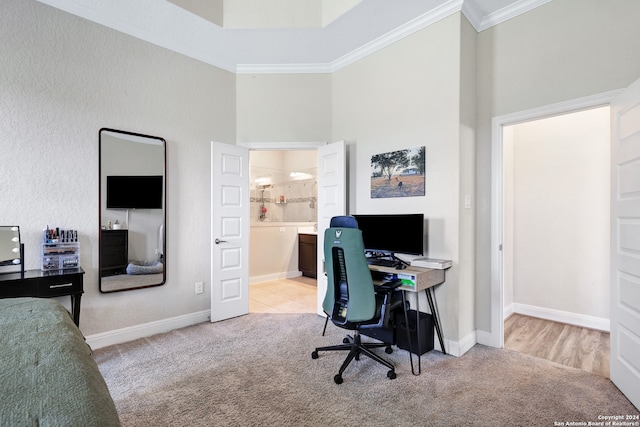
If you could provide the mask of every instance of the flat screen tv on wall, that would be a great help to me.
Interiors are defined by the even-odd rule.
[[[109,209],[163,209],[163,175],[155,176],[107,176],[106,185],[106,207]]]

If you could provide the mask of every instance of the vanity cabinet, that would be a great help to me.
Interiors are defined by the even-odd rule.
[[[298,255],[299,255],[298,262],[298,268],[302,273],[303,276],[317,278],[317,235],[313,234],[299,234],[298,237],[299,248]]]
[[[101,230],[100,249],[100,276],[103,277],[126,273],[126,268],[128,264],[128,230]]]

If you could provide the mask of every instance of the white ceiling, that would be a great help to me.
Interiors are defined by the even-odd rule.
[[[477,31],[481,31],[548,2],[552,0],[364,0],[328,25],[320,28],[305,28],[251,29],[223,28],[166,0],[38,0],[43,3],[229,71],[237,73],[327,73],[335,71],[365,56],[461,10]]]

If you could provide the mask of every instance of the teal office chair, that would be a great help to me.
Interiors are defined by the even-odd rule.
[[[317,360],[321,351],[349,351],[347,356],[334,380],[337,385],[343,382],[342,374],[353,359],[359,360],[360,355],[365,355],[388,368],[387,376],[391,379],[396,378],[395,365],[371,351],[372,348],[385,347],[388,354],[392,352],[391,343],[362,343],[360,330],[379,328],[392,328],[393,312],[402,305],[401,301],[392,297],[396,289],[402,284],[399,280],[375,286],[365,257],[362,233],[357,227],[357,223],[354,217],[337,217],[332,220],[332,226],[324,231],[324,252],[328,282],[327,292],[323,304],[323,309],[336,326],[353,331],[353,336],[347,335],[342,345],[315,348],[311,357]]]

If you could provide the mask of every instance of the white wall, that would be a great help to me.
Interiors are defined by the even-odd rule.
[[[436,290],[445,338],[456,341],[470,331],[459,331],[460,317],[468,317],[461,323],[473,323],[473,312],[460,313],[459,264],[459,197],[461,188],[460,167],[461,150],[460,141],[460,69],[461,15],[456,14],[334,73],[333,78],[333,139],[345,139],[347,143],[349,170],[349,212],[358,214],[375,213],[423,213],[429,222],[428,256],[439,258],[453,259],[454,267],[448,270],[446,283]],[[406,148],[426,146],[426,195],[419,197],[372,199],[370,195],[370,163],[372,155]],[[427,309],[426,301],[420,300],[421,309]]]
[[[206,310],[210,307],[209,293],[194,295],[194,282],[207,282],[210,274],[210,140],[235,143],[235,75],[68,14],[35,1],[5,0],[0,3],[0,112],[0,223],[20,225],[26,248],[26,268],[38,268],[38,251],[44,226],[64,225],[79,230],[81,249],[81,263],[85,271],[80,326],[85,336]],[[167,283],[161,287],[110,294],[100,294],[98,290],[98,130],[107,127],[160,136],[167,140],[168,211],[167,216]]]
[[[640,2],[632,0],[619,0],[604,3],[598,0],[555,0],[478,34],[478,130],[476,163],[477,167],[477,192],[476,292],[477,330],[491,332],[491,254],[494,249],[491,245],[491,175],[493,166],[491,162],[491,118],[626,87],[640,76],[640,56],[633,53],[640,51],[640,29],[634,17],[640,16]]]
[[[296,224],[288,223],[272,224],[258,224],[250,226],[250,268],[249,273],[251,283],[299,276],[298,263],[298,226],[309,225],[304,223]]]
[[[332,76],[328,74],[290,74],[286,75],[237,75],[237,142],[306,142],[331,141],[331,88]]]
[[[609,319],[609,231],[610,179],[609,156],[609,107],[605,107],[514,125],[513,131],[511,164],[505,165],[505,169],[512,171],[509,194],[505,192],[505,205],[512,206],[511,216],[513,223],[512,247],[505,246],[504,251],[513,253],[513,303],[528,309],[549,309],[579,315]]]

